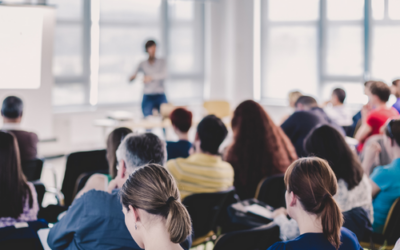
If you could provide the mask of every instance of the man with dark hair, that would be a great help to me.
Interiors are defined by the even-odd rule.
[[[393,108],[395,108],[400,114],[400,79],[397,79],[392,82],[392,86],[390,87],[391,91],[392,94],[395,95],[396,99],[397,99],[395,103],[393,104]]]
[[[208,115],[199,123],[193,147],[193,154],[186,159],[182,158],[174,159],[167,162],[167,168],[174,177],[177,183],[182,199],[189,195],[196,193],[205,193],[222,191],[227,189],[233,185],[234,172],[232,166],[227,162],[223,161],[218,152],[219,147],[227,135],[228,131],[222,121],[214,115]]]
[[[63,218],[50,230],[47,241],[51,249],[130,249],[141,250],[133,239],[125,225],[119,194],[119,189],[124,185],[130,174],[139,168],[149,163],[153,163],[164,165],[166,157],[165,147],[165,143],[152,133],[146,133],[144,134],[131,134],[127,135],[118,148],[116,154],[118,162],[118,172],[116,178],[109,183],[109,192],[91,190],[85,193],[74,201]],[[189,249],[191,244],[190,239],[181,244],[184,249]]]
[[[148,59],[140,63],[134,74],[130,77],[130,81],[134,80],[140,71],[144,73],[144,93],[142,103],[142,109],[144,117],[146,117],[153,114],[153,109],[157,109],[160,113],[160,105],[163,103],[167,103],[166,94],[165,96],[164,80],[166,79],[167,75],[166,63],[164,59],[156,58],[156,43],[152,40],[148,40],[145,45],[145,50],[148,55]]]
[[[185,158],[189,156],[189,151],[192,145],[189,141],[188,132],[192,124],[192,113],[184,108],[176,108],[170,115],[170,119],[175,133],[178,137],[178,141],[176,142],[171,141],[167,141],[167,148],[168,160],[178,158],[178,157]]]
[[[327,124],[332,126],[338,130],[341,134],[345,135],[343,128],[339,126],[336,122],[332,121],[322,109],[318,107],[316,100],[310,96],[300,96],[295,105],[296,111],[280,126],[289,138],[296,149],[297,155],[300,157],[306,157],[307,155],[304,149],[303,143],[305,138],[313,128],[320,125]]]
[[[370,136],[375,135],[380,133],[380,128],[385,124],[388,119],[396,117],[400,114],[395,108],[391,107],[387,107],[386,103],[389,99],[391,92],[390,88],[386,84],[382,82],[377,81],[370,84],[370,94],[369,98],[370,100],[369,104],[364,106],[361,112],[362,116],[361,121],[361,125],[355,135],[355,139],[359,140],[359,146],[358,144],[357,149],[360,153],[363,149],[364,143]],[[371,110],[373,106],[374,110]]]
[[[344,104],[344,102],[346,98],[346,93],[343,89],[339,88],[337,88],[333,90],[330,101],[324,103],[324,110],[331,119],[341,126],[350,126],[352,123],[352,115],[350,111]]]
[[[15,96],[9,96],[5,98],[2,105],[1,114],[3,118],[3,126],[0,130],[8,131],[14,134],[17,139],[20,153],[21,160],[31,160],[37,158],[37,150],[38,136],[34,133],[25,131],[21,129],[21,123],[23,112],[23,103],[21,99]]]

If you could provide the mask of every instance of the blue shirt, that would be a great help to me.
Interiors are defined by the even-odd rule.
[[[374,214],[373,231],[378,233],[382,233],[385,222],[390,209],[396,199],[400,197],[400,158],[394,160],[389,165],[376,167],[371,175],[371,179],[375,182],[380,189],[380,191],[377,195],[373,201]]]
[[[184,140],[180,140],[176,142],[167,141],[167,154],[168,160],[172,159],[181,158],[187,158],[189,155],[189,151],[192,145],[189,141]]]
[[[325,237],[322,233],[305,233],[293,240],[289,241],[282,242],[278,242],[271,246],[268,250],[329,250],[337,250]],[[341,228],[341,240],[342,244],[340,245],[339,250],[360,250],[364,249],[360,246],[356,236],[349,230],[345,228]]]
[[[111,194],[102,191],[90,190],[79,198],[75,200],[64,217],[57,223],[53,227],[49,233],[47,241],[51,249],[109,249],[132,250],[141,250],[133,239],[125,225],[125,220],[119,197],[118,190],[114,190]],[[184,249],[188,249],[191,244],[183,246],[183,244],[188,244],[188,240],[181,244]]]
[[[400,98],[398,98],[396,102],[393,104],[393,108],[395,108],[400,114]]]

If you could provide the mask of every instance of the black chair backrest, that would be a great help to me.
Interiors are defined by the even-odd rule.
[[[237,231],[225,234],[219,237],[219,238],[215,244],[214,250],[230,250],[235,249],[258,250],[265,250],[269,248],[273,244],[280,241],[279,235],[280,233],[279,226],[273,223],[260,227],[241,231]]]
[[[48,228],[48,224],[43,220],[37,220],[39,221],[28,222],[29,227],[23,228],[18,228],[18,229],[13,226],[5,227],[0,229],[0,249],[17,249],[40,250],[44,250],[37,234],[37,231],[42,228]]]
[[[394,245],[396,242],[400,237],[400,198],[398,198],[393,204],[389,213],[388,216],[383,235],[387,241],[388,246],[389,245]]]
[[[72,202],[75,185],[77,179],[82,173],[99,170],[108,170],[108,163],[106,157],[106,150],[96,150],[94,151],[90,151],[71,153],[67,158],[65,173],[61,191],[64,195],[64,201],[66,206],[69,206]]]
[[[182,202],[187,209],[191,217],[193,226],[193,237],[194,239],[205,235],[209,233],[210,231],[215,230],[221,220],[223,214],[225,214],[229,205],[228,202],[233,202],[232,199],[235,193],[234,188],[227,189],[229,190],[213,193],[206,193],[194,194],[186,197]]]
[[[31,181],[29,182],[40,180],[43,167],[43,160],[41,159],[34,159],[32,160],[25,160],[21,162],[21,164],[22,170],[27,179],[27,181]]]
[[[260,187],[258,193],[257,199],[274,208],[285,207],[286,207],[285,196],[286,188],[284,182],[284,175],[275,175],[265,179],[260,183]]]
[[[36,183],[33,183],[37,194],[37,198],[38,202],[40,208],[42,208],[42,204],[45,192],[46,192],[46,189],[43,183],[39,182],[34,182]]]

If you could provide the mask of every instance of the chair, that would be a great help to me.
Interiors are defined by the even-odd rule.
[[[397,198],[393,204],[388,214],[382,234],[376,233],[372,233],[369,238],[369,240],[364,238],[362,242],[360,242],[362,247],[367,248],[371,247],[372,248],[380,248],[385,245],[384,249],[393,249],[396,242],[400,237],[400,198]]]
[[[279,235],[280,233],[279,226],[272,222],[266,225],[256,228],[245,230],[228,233],[220,236],[215,243],[214,250],[228,250],[235,249],[258,250],[265,250],[269,248],[273,243],[280,241]]]
[[[64,204],[68,207],[72,202],[74,197],[73,196],[76,181],[79,176],[83,173],[92,171],[103,170],[108,170],[108,163],[106,157],[106,150],[96,150],[94,151],[76,152],[71,154],[67,156],[67,160],[64,178],[62,186],[61,191],[64,195]]]
[[[20,228],[17,229],[15,226],[11,226],[2,228],[0,228],[0,243],[1,249],[13,249],[36,250],[44,250],[37,234],[37,230],[44,228],[48,228],[48,223],[43,220],[37,220],[39,221],[28,222],[28,227]]]
[[[42,204],[43,200],[46,190],[46,189],[43,183],[39,182],[34,182],[33,184],[35,188],[37,194],[37,198],[39,206],[39,208],[42,208]]]
[[[29,182],[40,180],[44,162],[43,161],[42,159],[34,159],[32,160],[25,160],[21,162],[21,164],[22,170],[27,179],[27,181],[31,181]]]
[[[260,182],[256,192],[256,199],[263,202],[272,207],[277,208],[282,207],[286,207],[285,197],[286,187],[284,181],[284,175],[273,175],[275,176],[268,177],[264,179]]]
[[[221,101],[216,100],[212,101],[206,101],[203,103],[203,107],[205,108],[209,115],[214,115],[220,118],[231,116],[232,113],[231,110],[229,102],[225,101]]]
[[[193,228],[193,241],[192,246],[196,246],[205,242],[212,236],[214,236],[218,226],[222,225],[224,218],[227,218],[222,215],[226,213],[227,207],[234,202],[234,198],[235,192],[233,187],[228,190],[214,193],[206,193],[194,194],[186,197],[182,202],[186,207],[189,213],[192,220]]]

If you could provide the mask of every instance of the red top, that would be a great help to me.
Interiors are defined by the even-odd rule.
[[[399,116],[399,112],[394,108],[392,107],[388,109],[380,109],[374,110],[368,114],[366,121],[367,124],[372,128],[371,132],[363,142],[360,142],[357,148],[359,152],[361,152],[363,148],[365,142],[370,136],[374,135],[379,134],[380,128],[385,124],[388,119],[393,118]]]

